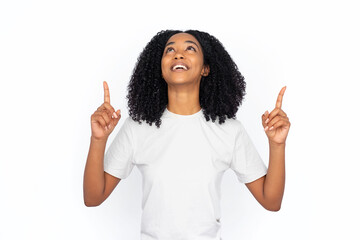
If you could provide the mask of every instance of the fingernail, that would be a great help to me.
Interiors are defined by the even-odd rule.
[[[269,121],[269,118],[267,118],[265,122],[266,123],[270,122]]]
[[[109,127],[105,126],[105,129],[108,130],[108,128]]]
[[[113,114],[113,115],[116,119],[117,117],[117,115],[115,111]]]
[[[269,115],[268,110],[265,112],[267,116],[268,113]]]
[[[272,130],[274,127],[273,126],[268,130]]]
[[[268,127],[267,125],[264,130],[265,132],[268,128]]]

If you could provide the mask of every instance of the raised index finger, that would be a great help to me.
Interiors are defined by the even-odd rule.
[[[278,96],[276,104],[276,108],[281,108],[282,104],[282,101],[284,93],[286,89],[286,86],[282,88]]]
[[[106,81],[103,81],[104,93],[104,102],[110,103],[110,97],[109,88]]]

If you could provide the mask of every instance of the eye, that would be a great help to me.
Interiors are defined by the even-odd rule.
[[[167,48],[165,52],[167,52],[165,53],[169,52],[169,50],[175,50],[171,47],[168,47],[170,48]]]
[[[192,46],[188,46],[187,49],[191,49],[195,51],[196,53],[196,49]]]

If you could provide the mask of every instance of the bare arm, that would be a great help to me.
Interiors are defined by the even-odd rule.
[[[97,206],[107,199],[107,198],[111,193],[120,181],[121,179],[115,177],[105,172],[103,164],[104,160],[104,155],[106,144],[106,140],[97,140],[92,137],[90,145],[89,152],[85,168],[84,175],[83,189],[84,193],[84,202],[86,206]]]
[[[272,211],[276,211],[280,210],[285,186],[285,144],[279,144],[269,143],[270,152],[269,163],[268,171],[266,175],[250,183],[245,184],[247,187],[259,203],[266,209]]]
[[[91,127],[92,133],[88,156],[84,172],[83,187],[84,202],[86,206],[98,206],[109,196],[121,179],[104,172],[104,156],[107,139],[117,124],[121,117],[119,109],[116,113],[114,109],[110,104],[110,98],[109,89],[107,84],[104,80],[103,84],[104,88],[104,102],[95,112],[91,117]]]
[[[275,109],[269,114],[267,110],[262,116],[262,124],[269,140],[269,165],[267,175],[253,182],[245,184],[260,204],[266,209],[272,211],[276,211],[280,210],[284,192],[285,182],[285,144],[287,135],[291,124],[285,112],[281,108],[282,104],[282,100],[286,87],[283,87],[278,96]]]

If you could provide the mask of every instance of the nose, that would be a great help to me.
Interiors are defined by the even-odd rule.
[[[176,59],[184,59],[183,53],[182,55],[180,52],[177,52],[174,57]]]

